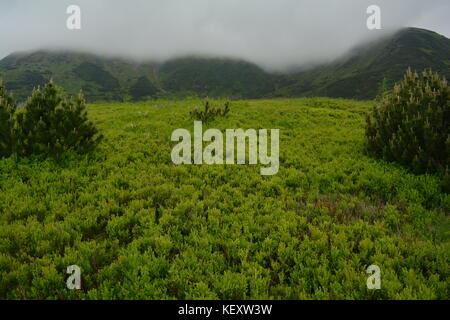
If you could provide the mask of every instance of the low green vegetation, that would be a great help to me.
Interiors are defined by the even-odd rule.
[[[104,134],[104,140],[93,153],[82,155],[66,152],[59,159],[11,158],[0,160],[0,298],[35,299],[379,299],[450,299],[449,239],[450,195],[441,191],[439,175],[415,175],[398,165],[371,158],[365,154],[365,114],[373,108],[372,103],[317,98],[313,99],[254,100],[233,102],[233,111],[210,122],[205,126],[224,130],[228,128],[280,129],[280,170],[276,176],[261,176],[257,165],[174,165],[171,161],[171,133],[178,128],[194,128],[188,113],[204,103],[200,100],[166,101],[88,105],[90,117]],[[67,267],[75,264],[81,267],[82,290],[66,289]],[[368,265],[378,265],[381,269],[381,290],[368,290],[366,285]],[[211,101],[217,106],[226,101]]]

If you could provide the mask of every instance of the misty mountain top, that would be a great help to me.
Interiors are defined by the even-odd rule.
[[[161,62],[188,55],[201,55],[237,58],[253,62],[269,71],[285,71],[293,66],[306,66],[327,63],[341,56],[358,44],[383,38],[388,34],[407,26],[418,26],[435,30],[450,37],[450,24],[448,18],[450,4],[449,0],[378,0],[377,4],[381,9],[381,30],[368,30],[366,24],[368,16],[366,10],[374,2],[370,0],[327,1],[323,0],[248,0],[244,1],[234,0],[221,1],[201,0],[188,1],[180,0],[134,0],[131,6],[128,1],[108,0],[76,0],[81,12],[81,30],[68,30],[65,23],[68,18],[67,9],[74,2],[69,0],[54,1],[2,0],[0,4],[0,57],[19,51],[36,50],[40,48],[90,52],[103,56],[132,58],[140,61],[149,59]]]
[[[138,62],[120,58],[113,58],[80,52],[44,50],[12,54],[0,61],[0,78],[4,79],[6,87],[20,100],[26,98],[33,88],[44,84],[51,78],[71,94],[77,94],[81,89],[90,101],[132,101],[163,97],[207,96],[236,99],[247,98],[317,96],[324,96],[363,99],[372,99],[377,95],[381,84],[385,79],[389,87],[401,79],[406,69],[410,67],[419,71],[429,67],[450,79],[450,39],[431,31],[414,28],[407,28],[371,43],[364,43],[352,49],[345,55],[331,62],[303,68],[293,68],[287,73],[271,73],[254,63],[243,60],[202,56],[185,56],[163,62]]]

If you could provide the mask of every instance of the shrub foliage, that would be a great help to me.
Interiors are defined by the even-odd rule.
[[[213,126],[221,130],[228,128],[280,128],[282,168],[276,176],[260,176],[259,166],[219,165],[175,166],[168,155],[174,143],[168,139],[175,128],[187,127],[186,108],[194,109],[202,100],[161,100],[145,104],[95,104],[90,107],[90,117],[102,123],[108,142],[98,152],[98,162],[82,157],[68,158],[63,167],[53,161],[0,160],[0,299],[79,299],[160,299],[226,299],[230,300],[249,299],[336,299],[441,299],[450,299],[449,230],[450,195],[442,193],[436,176],[415,176],[396,166],[370,159],[362,154],[364,115],[372,103],[320,98],[236,101],[227,119],[221,119]],[[69,290],[66,285],[69,265],[80,266],[82,290]],[[381,290],[369,290],[366,286],[370,264],[381,267]]]
[[[193,119],[201,121],[206,123],[210,121],[213,121],[216,117],[220,116],[223,117],[227,116],[231,109],[230,108],[230,103],[228,102],[225,103],[224,108],[211,108],[209,103],[207,100],[203,111],[197,109],[193,110],[190,114]]]
[[[0,155],[7,156],[16,153],[21,156],[29,156],[34,154],[57,155],[64,151],[71,150],[82,154],[93,150],[98,144],[102,138],[94,124],[88,120],[84,99],[82,94],[74,98],[67,98],[64,94],[51,80],[43,89],[34,90],[31,97],[27,101],[24,107],[16,112],[15,104],[12,98],[2,89],[1,94],[0,112],[2,124],[1,143],[3,151]],[[7,123],[4,130],[3,122]]]
[[[12,97],[5,89],[2,82],[0,80],[0,157],[7,157],[11,155],[13,146],[13,141],[12,134],[14,122],[13,121],[13,116],[15,112],[16,108],[16,103]]]
[[[448,166],[450,162],[450,89],[446,80],[430,70],[426,70],[420,75],[408,69],[403,81],[395,86],[392,92],[386,95],[379,106],[375,107],[372,114],[367,116],[366,137],[366,143],[368,151],[371,155],[409,167],[416,173],[439,172],[448,172]]]

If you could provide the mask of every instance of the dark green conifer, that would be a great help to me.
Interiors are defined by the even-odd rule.
[[[410,168],[416,173],[437,172],[448,173],[450,162],[450,88],[446,80],[430,70],[426,70],[420,75],[409,69],[402,82],[396,85],[393,90],[382,99],[380,105],[375,107],[371,115],[367,116],[366,139],[367,150],[371,155],[390,161],[394,161]]]
[[[205,106],[203,111],[197,109],[193,110],[190,114],[193,119],[201,121],[205,123],[208,123],[209,121],[213,121],[217,116],[226,117],[230,111],[231,110],[229,102],[226,102],[223,109],[219,108],[210,108],[210,106],[209,101],[205,101]]]
[[[11,95],[5,89],[2,81],[0,79],[0,158],[9,156],[12,154],[14,147],[13,129],[14,123],[14,116],[16,109],[16,103]]]
[[[42,89],[34,90],[31,96],[26,103],[23,112],[19,113],[17,117],[18,126],[18,146],[17,150],[18,154],[23,155],[39,154],[52,155],[59,154],[64,151],[71,150],[81,153],[86,153],[94,149],[100,141],[102,137],[92,122],[88,120],[84,99],[81,93],[78,97],[69,100],[58,87],[51,81]]]

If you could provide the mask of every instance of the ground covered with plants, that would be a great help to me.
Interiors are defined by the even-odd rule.
[[[280,170],[276,176],[260,176],[260,165],[229,165],[175,166],[171,160],[171,133],[178,128],[192,129],[194,124],[188,113],[202,107],[202,100],[164,101],[130,104],[88,104],[89,115],[105,138],[93,153],[82,155],[66,152],[58,158],[11,158],[0,160],[0,299],[37,299],[449,299],[450,262],[449,230],[450,195],[443,191],[439,175],[415,175],[398,165],[371,158],[365,152],[365,114],[372,109],[372,103],[317,98],[313,99],[234,101],[228,115],[208,122],[207,128],[280,129]],[[82,290],[66,289],[67,267],[75,264],[81,267]],[[381,290],[368,290],[366,269],[370,264],[381,267]],[[224,105],[225,101],[213,101],[213,105]]]

